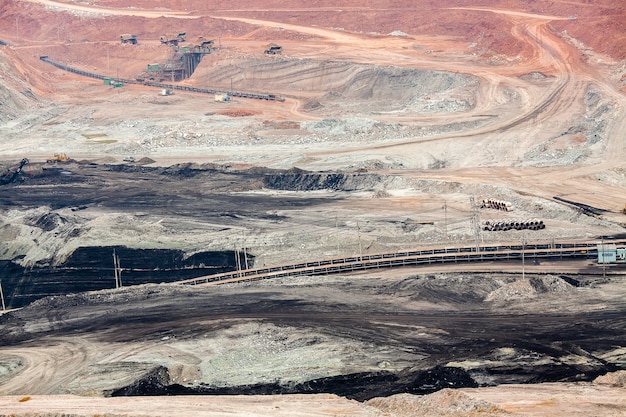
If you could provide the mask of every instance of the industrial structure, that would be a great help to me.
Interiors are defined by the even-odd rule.
[[[175,48],[174,56],[165,63],[158,63],[148,64],[147,70],[137,75],[136,79],[141,82],[146,81],[154,81],[158,82],[167,81],[180,81],[191,76],[201,61],[204,55],[210,54],[213,41],[204,41],[199,44],[191,44],[187,46]]]
[[[615,243],[602,243],[597,245],[597,256],[598,254],[597,262],[603,264],[609,264],[616,263],[619,261],[626,261],[626,248],[618,248]]]
[[[188,285],[213,285],[227,283],[278,278],[290,276],[309,276],[351,272],[372,269],[440,264],[506,261],[507,262],[528,259],[535,261],[546,260],[576,260],[594,259],[596,255],[597,242],[569,242],[557,243],[547,243],[499,245],[460,247],[437,247],[397,252],[362,255],[345,258],[329,259],[277,266],[246,269],[178,281],[177,284]],[[626,240],[617,240],[614,245],[626,245]],[[626,248],[622,249],[626,254]]]
[[[66,65],[62,64],[51,59],[46,54],[39,57],[41,61],[48,63],[62,70],[83,76],[103,80],[109,80],[116,84],[123,85],[124,83],[129,84],[138,84],[155,87],[161,89],[179,90],[191,92],[208,94],[225,93],[231,97],[237,97],[280,102],[285,101],[284,97],[278,96],[274,94],[265,94],[237,91],[228,91],[205,88],[192,87],[184,85],[169,84],[148,80],[126,79],[120,78],[112,79],[111,77],[96,73],[85,71]]]

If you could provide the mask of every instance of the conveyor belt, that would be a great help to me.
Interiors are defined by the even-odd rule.
[[[569,259],[576,258],[591,259],[597,257],[597,246],[600,242],[569,242],[563,243],[528,244],[505,245],[476,247],[459,247],[453,248],[445,247],[399,252],[365,255],[357,257],[330,259],[294,264],[244,270],[200,277],[177,282],[184,285],[203,285],[292,276],[321,275],[369,269],[444,263],[499,261],[515,260],[524,257],[529,260],[542,259]],[[626,245],[626,240],[614,240],[610,242],[622,246]]]
[[[50,59],[48,56],[40,56],[40,60],[63,70],[80,75],[101,80],[110,79],[117,82],[125,84],[136,84],[150,86],[165,89],[179,90],[193,92],[209,94],[226,94],[232,97],[238,97],[262,100],[284,102],[285,98],[272,94],[262,94],[237,91],[230,91],[191,87],[179,85],[148,81],[140,81],[133,79],[118,78],[81,70],[60,63]]]

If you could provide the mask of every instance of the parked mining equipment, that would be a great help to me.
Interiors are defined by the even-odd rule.
[[[486,199],[482,199],[481,206],[479,207],[484,208],[488,208],[505,211],[513,211],[513,207],[511,203],[507,201],[498,200],[496,199],[488,198]]]
[[[181,42],[185,42],[186,38],[186,33],[184,32],[180,32],[176,34],[172,33],[160,36],[160,42],[163,44],[172,46],[176,46]]]
[[[47,159],[46,162],[50,164],[59,163],[68,163],[71,161],[69,157],[64,153],[54,153],[52,157]]]
[[[132,34],[124,34],[120,35],[121,44],[131,44],[136,45],[137,43],[137,36]]]
[[[199,36],[196,42],[197,43],[197,47],[203,50],[206,49],[213,49],[215,41],[212,39],[207,39],[202,36]]]
[[[484,222],[483,227],[483,231],[498,231],[521,230],[540,230],[545,229],[545,225],[543,221],[538,219],[524,220],[488,220]]]
[[[268,50],[267,48],[264,52],[265,55],[278,55],[282,53],[282,46],[271,44],[273,45],[269,45]]]

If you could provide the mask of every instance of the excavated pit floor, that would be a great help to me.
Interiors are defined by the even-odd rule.
[[[415,274],[407,270],[336,277],[298,278],[220,287],[183,287],[167,285],[152,285],[46,298],[0,317],[0,330],[3,336],[0,394],[14,395],[27,391],[32,394],[85,394],[124,395],[330,393],[360,400],[405,392],[423,394],[443,388],[514,383],[593,380],[596,376],[625,367],[623,282],[618,279],[606,281],[594,276],[579,277],[580,287],[575,287],[562,278],[548,275],[472,274]],[[55,365],[33,383],[39,368],[31,358],[55,358]]]

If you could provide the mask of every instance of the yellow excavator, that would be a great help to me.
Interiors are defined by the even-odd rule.
[[[68,163],[70,160],[65,153],[54,153],[53,157],[46,160],[47,163]]]

